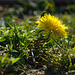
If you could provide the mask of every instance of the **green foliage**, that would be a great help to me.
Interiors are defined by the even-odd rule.
[[[42,31],[40,31],[35,27],[38,26],[34,23],[35,22],[30,20],[32,19],[28,19],[24,21],[16,21],[15,17],[12,17],[10,20],[10,17],[5,18],[7,19],[8,27],[6,25],[5,27],[0,29],[0,70],[1,72],[5,72],[8,67],[12,65],[13,68],[15,68],[14,70],[17,71],[19,71],[24,74],[26,69],[27,71],[28,69],[28,65],[31,65],[35,67],[39,65],[40,66],[38,67],[43,66],[43,68],[47,68],[47,66],[50,66],[52,68],[52,72],[55,73],[59,73],[57,72],[62,71],[64,73],[68,72],[69,73],[75,72],[74,70],[75,68],[75,46],[74,48],[75,42],[75,38],[74,27],[70,27],[72,26],[70,25],[74,26],[73,24],[75,23],[73,20],[74,23],[72,23],[72,19],[70,16],[71,21],[69,25],[68,20],[70,20],[66,18],[70,15],[68,15],[66,14],[59,18],[62,18],[66,24],[67,25],[69,26],[69,34],[68,39],[63,39],[59,38],[59,40],[53,40],[53,39],[48,37],[48,36],[46,37],[42,35]],[[14,19],[14,22],[12,22],[12,19]],[[19,20],[18,18],[17,20]],[[13,73],[13,69],[12,71]],[[71,28],[71,31],[70,29]]]
[[[0,72],[2,68],[6,65],[5,60],[7,59],[7,55],[6,55],[3,57],[0,56]]]

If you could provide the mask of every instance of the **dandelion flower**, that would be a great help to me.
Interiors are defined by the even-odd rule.
[[[63,22],[56,17],[52,16],[49,14],[44,14],[44,16],[38,19],[39,20],[35,22],[39,25],[36,27],[40,30],[44,31],[43,35],[45,36],[49,36],[50,34],[50,37],[56,39],[60,37],[63,38],[67,38],[67,34],[66,29],[68,29],[68,27],[65,27],[65,23],[64,25]]]

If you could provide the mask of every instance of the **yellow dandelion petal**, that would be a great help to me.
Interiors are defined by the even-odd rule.
[[[44,16],[38,19],[39,20],[35,22],[39,25],[36,27],[40,30],[44,30],[44,32],[45,30],[44,35],[51,35],[49,36],[55,39],[60,37],[63,38],[67,38],[67,33],[69,32],[65,32],[67,31],[65,30],[69,28],[64,26],[66,25],[62,23],[64,22],[60,20],[56,17],[52,16],[49,14],[44,14]]]

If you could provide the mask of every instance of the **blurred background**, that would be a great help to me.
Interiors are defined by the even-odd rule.
[[[57,14],[61,15],[64,14],[74,14],[75,12],[75,0],[0,0],[0,26],[4,26],[6,22],[7,19],[5,18],[8,16],[16,16],[21,19],[24,19],[24,15],[26,17],[27,16],[29,17],[34,16],[32,17],[39,15],[37,16],[41,15],[45,10],[47,13],[50,13],[54,15]]]

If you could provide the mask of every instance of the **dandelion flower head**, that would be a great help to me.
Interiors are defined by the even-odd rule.
[[[49,36],[55,39],[60,37],[63,38],[67,38],[67,34],[66,29],[68,29],[68,27],[65,27],[65,23],[64,25],[63,22],[56,17],[52,16],[49,14],[44,14],[44,16],[43,16],[36,21],[37,25],[38,24],[37,28],[40,30],[44,31],[43,35],[46,36],[47,36],[51,35]]]

